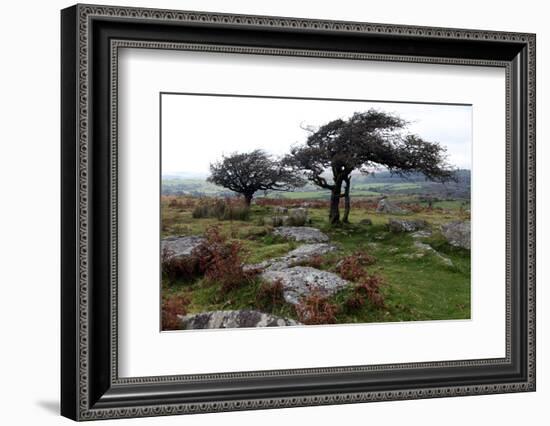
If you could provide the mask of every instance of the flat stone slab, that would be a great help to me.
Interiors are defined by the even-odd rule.
[[[441,225],[441,229],[442,233],[449,243],[454,246],[464,248],[470,250],[471,235],[471,228],[470,221],[456,221]]]
[[[427,244],[417,241],[414,242],[414,247],[418,249],[422,252],[430,253],[434,255],[444,264],[451,267],[453,266],[453,263],[451,259],[444,255],[440,253],[428,244]]]
[[[345,280],[333,273],[310,267],[300,266],[287,268],[278,270],[269,269],[263,272],[261,276],[267,281],[272,282],[280,280],[284,289],[284,298],[287,303],[294,304],[298,304],[301,298],[310,294],[312,291],[317,290],[328,296],[332,295],[350,284],[349,281]]]
[[[164,252],[165,249],[168,250],[168,258],[181,257],[190,256],[192,252],[198,245],[204,241],[204,237],[200,236],[170,236],[172,237],[167,237],[161,240],[161,252]]]
[[[302,245],[295,249],[289,252],[285,257],[288,258],[295,259],[309,258],[314,256],[323,255],[337,250],[337,247],[335,245],[328,243],[313,243],[311,244],[306,244]]]
[[[316,228],[310,227],[305,227],[285,226],[277,228],[272,232],[276,235],[295,240],[295,241],[312,243],[319,242],[329,242],[329,237]]]
[[[188,315],[180,317],[181,323],[181,329],[185,330],[208,329],[241,328],[270,327],[302,325],[300,323],[292,319],[280,317],[255,310],[221,310],[219,311],[211,311]]]
[[[248,269],[273,270],[278,270],[285,269],[307,260],[315,256],[319,256],[338,250],[338,249],[335,245],[328,243],[314,243],[310,244],[304,244],[293,250],[281,257],[266,260],[260,263],[252,265],[246,265],[245,268]]]

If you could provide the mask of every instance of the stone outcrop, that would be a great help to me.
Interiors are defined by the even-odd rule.
[[[378,203],[376,212],[380,213],[395,214],[404,214],[408,213],[408,211],[400,207],[386,198],[382,198]]]
[[[269,282],[280,281],[284,289],[284,298],[287,303],[293,304],[297,304],[302,297],[309,295],[312,291],[316,290],[327,296],[329,296],[344,288],[350,284],[348,281],[331,272],[319,270],[315,268],[304,266],[296,266],[294,267],[279,269],[268,269],[261,274],[262,278]]]
[[[427,229],[423,229],[425,230],[420,230],[411,234],[411,237],[414,239],[419,239],[428,238],[432,236],[432,231]]]
[[[181,329],[185,330],[208,329],[231,328],[278,327],[283,326],[294,326],[302,324],[292,319],[280,317],[255,310],[221,310],[219,311],[211,311],[181,316]]]
[[[456,247],[459,247],[470,250],[471,242],[471,228],[470,221],[456,221],[441,225],[441,229],[442,233],[449,243],[450,244]]]
[[[315,256],[320,256],[337,250],[337,247],[329,243],[314,243],[310,244],[304,244],[293,250],[281,257],[266,260],[257,264],[245,266],[245,269],[272,270],[280,270],[294,266]]]
[[[314,243],[321,242],[329,242],[329,237],[316,228],[308,227],[284,226],[279,227],[274,230],[274,235],[277,235],[300,242]]]
[[[286,215],[288,212],[288,207],[276,206],[273,210],[276,215]]]
[[[297,227],[302,226],[309,222],[308,213],[307,209],[302,207],[288,209],[284,207],[276,207],[274,210],[275,216],[268,216],[264,217],[263,221],[265,225],[276,227],[285,226],[293,226]]]
[[[414,247],[418,249],[419,249],[420,252],[423,252],[427,254],[432,254],[438,258],[441,262],[447,266],[452,267],[453,263],[451,259],[435,250],[435,249],[428,244],[427,244],[417,241],[414,242]]]
[[[161,240],[161,253],[166,253],[167,258],[174,258],[181,257],[190,256],[192,252],[198,245],[204,241],[204,237],[198,236],[171,236],[165,238]]]

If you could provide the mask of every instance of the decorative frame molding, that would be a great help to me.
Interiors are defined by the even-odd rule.
[[[62,207],[62,414],[76,420],[83,420],[314,405],[527,391],[535,391],[535,36],[531,34],[301,19],[83,5],[77,5],[62,11],[62,162],[63,166]],[[493,66],[506,68],[507,177],[506,248],[506,358],[500,359],[309,369],[120,379],[117,373],[117,125],[118,49],[122,47],[211,51],[246,54],[291,55],[346,59]],[[213,396],[205,399],[188,397],[169,399],[163,395],[162,387],[202,384],[213,386],[232,379],[249,379],[253,381],[311,375],[325,383],[334,375],[349,376],[365,373],[416,370],[438,370],[482,368],[490,365],[516,371],[515,379],[472,383],[467,385],[401,386],[394,389],[360,389],[351,391],[298,393],[279,391],[268,397]],[[369,37],[378,41],[371,52],[339,50],[289,47],[266,47],[186,41],[166,38],[156,41],[134,38],[134,33],[124,31],[124,23],[142,24],[144,31],[156,31],[163,27],[201,29],[215,27],[237,32],[243,30],[270,31],[296,37],[309,32],[332,36]],[[422,52],[429,52],[433,42],[472,47],[479,46],[480,54],[470,52],[470,57],[384,53],[385,41],[428,45]],[[96,168],[100,157],[102,170],[108,172],[106,182],[91,166],[91,156]],[[108,254],[108,266],[98,253],[100,245]],[[136,387],[151,394],[149,398],[135,396]],[[96,188],[108,188],[107,198],[103,198]],[[98,276],[108,278],[108,284],[98,284]],[[106,135],[108,144],[93,142]],[[109,236],[94,233],[106,227]],[[514,199],[523,203],[515,208]],[[124,32],[124,39],[115,36]],[[489,45],[494,52],[488,56]]]

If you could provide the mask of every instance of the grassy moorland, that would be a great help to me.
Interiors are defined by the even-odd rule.
[[[274,236],[272,227],[264,224],[264,217],[271,217],[277,205],[289,207],[307,205],[310,222],[307,226],[315,227],[327,234],[340,250],[311,260],[316,268],[338,273],[341,259],[353,260],[357,253],[370,258],[369,262],[361,267],[375,285],[379,298],[366,297],[357,304],[358,290],[356,286],[349,287],[330,297],[327,302],[333,307],[334,323],[389,322],[470,318],[470,251],[450,246],[439,231],[439,225],[453,221],[469,219],[468,206],[460,201],[438,201],[430,205],[409,194],[392,195],[392,200],[408,210],[407,215],[399,215],[401,219],[427,221],[433,231],[432,235],[416,240],[430,245],[435,250],[420,253],[414,244],[414,240],[410,233],[391,233],[387,226],[389,218],[398,216],[376,212],[376,200],[365,187],[365,197],[353,198],[349,225],[328,226],[328,201],[310,199],[303,192],[301,199],[258,199],[244,215],[226,220],[213,217],[197,217],[196,208],[205,199],[186,195],[166,195],[161,198],[162,237],[203,235],[215,227],[227,243],[236,243],[239,258],[248,265],[284,255],[301,244]],[[219,283],[200,275],[183,278],[163,273],[162,286],[164,305],[177,310],[177,300],[183,301],[180,306],[186,314],[217,310],[257,309],[288,318],[299,319],[295,307],[281,301],[269,303],[259,297],[265,293],[265,283],[257,276],[246,280],[240,285],[224,289]],[[442,262],[442,255],[452,262]]]

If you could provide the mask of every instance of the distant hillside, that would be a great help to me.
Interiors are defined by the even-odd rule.
[[[437,183],[428,181],[422,174],[412,174],[404,177],[384,171],[367,175],[354,174],[352,178],[352,188],[351,193],[352,197],[365,197],[397,194],[410,195],[417,195],[421,197],[441,199],[455,199],[470,200],[470,170],[459,170],[457,174],[458,182]],[[163,176],[162,183],[162,195],[221,196],[234,196],[233,192],[210,183],[202,178],[188,178],[175,175]],[[272,192],[266,195],[273,198],[299,198],[320,199],[329,197],[329,192],[310,184],[291,192]]]

